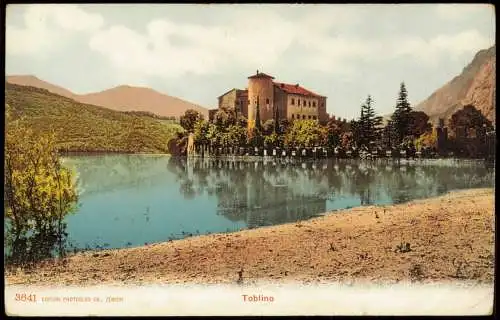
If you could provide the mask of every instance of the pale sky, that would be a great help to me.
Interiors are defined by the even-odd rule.
[[[358,116],[360,106],[368,94],[373,96],[375,110],[380,114],[392,113],[401,81],[405,81],[411,102],[414,106],[461,72],[479,50],[491,47],[495,42],[495,18],[493,5],[479,4],[359,5],[334,4],[310,5],[275,4],[271,5],[247,4],[141,4],[98,4],[84,5],[14,4],[7,7],[6,30],[6,74],[30,74],[78,93],[94,92],[125,84],[143,86],[211,108],[217,107],[217,96],[235,87],[243,89],[247,86],[247,78],[258,70],[274,76],[278,82],[297,83],[327,97],[328,112],[349,119]]]

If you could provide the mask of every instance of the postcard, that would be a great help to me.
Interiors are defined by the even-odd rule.
[[[315,4],[10,4],[6,7],[4,197],[4,243],[5,313],[13,316],[302,315],[487,315],[493,313],[495,250],[495,74],[496,58],[494,6],[483,4]]]

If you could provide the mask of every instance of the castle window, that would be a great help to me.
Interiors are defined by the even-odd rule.
[[[302,119],[306,119],[306,115],[304,115],[303,114]]]
[[[317,102],[313,101],[313,107],[316,107],[316,103]]]
[[[294,119],[294,114],[293,115],[292,113],[291,118]]]
[[[308,106],[311,107],[311,101],[308,101]]]
[[[266,99],[266,104],[269,104],[269,98]]]
[[[291,100],[291,105],[294,105],[295,101],[293,97]]]
[[[314,118],[312,119],[317,120],[317,117],[315,116],[312,117]]]
[[[310,114],[308,117],[309,120],[312,118]]]
[[[301,105],[300,100],[299,98],[298,100],[298,106],[300,106]]]

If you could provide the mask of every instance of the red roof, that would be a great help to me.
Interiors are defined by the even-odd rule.
[[[273,79],[275,78],[271,76],[261,72],[256,71],[258,72],[254,75],[248,77],[249,79],[252,78],[269,78]]]
[[[290,84],[274,82],[274,85],[278,87],[282,90],[286,92],[291,94],[295,94],[307,96],[322,97],[322,96],[317,94],[302,87],[297,84]]]

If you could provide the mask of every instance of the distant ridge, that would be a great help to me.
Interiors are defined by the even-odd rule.
[[[30,86],[47,90],[51,92],[74,100],[78,102],[104,107],[114,110],[121,111],[147,111],[160,116],[171,117],[171,116],[180,117],[187,109],[193,109],[198,111],[203,114],[206,119],[208,119],[208,109],[190,102],[158,92],[150,88],[142,87],[136,87],[127,85],[123,85],[99,92],[86,94],[76,94],[62,87],[55,85],[31,75],[11,75],[6,77],[6,82],[24,86]]]
[[[425,100],[416,105],[415,110],[423,111],[429,115],[431,120],[435,121],[440,117],[449,119],[453,113],[457,111],[467,104],[472,104],[486,116],[491,121],[495,122],[495,117],[496,71],[496,44],[490,48],[478,51],[473,59],[463,70],[461,74],[457,76],[433,93]]]

